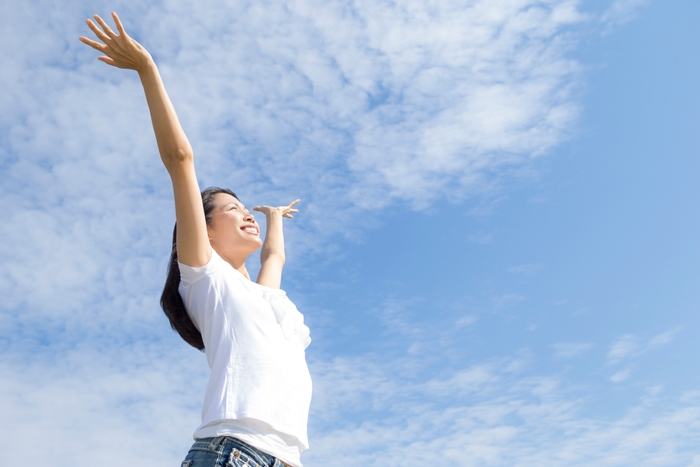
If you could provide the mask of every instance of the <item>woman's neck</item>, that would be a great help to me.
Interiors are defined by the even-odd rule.
[[[247,256],[231,254],[233,252],[221,252],[217,251],[217,254],[225,261],[231,265],[233,269],[234,269],[240,273],[249,280],[251,280],[250,276],[247,270],[246,265]]]
[[[244,263],[239,267],[238,268],[234,267],[234,269],[235,269],[242,274],[249,280],[251,280],[250,276],[246,268],[245,263]]]

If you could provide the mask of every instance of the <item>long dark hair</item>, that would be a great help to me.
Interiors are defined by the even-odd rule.
[[[160,301],[161,306],[173,329],[189,344],[199,350],[204,350],[205,348],[201,334],[189,316],[179,292],[180,274],[178,263],[177,246],[176,242],[177,234],[177,224],[175,224],[172,241],[172,247],[166,280]],[[215,195],[221,193],[228,194],[238,199],[236,195],[230,189],[215,187],[210,187],[201,192],[206,224],[210,223],[212,219],[212,212],[216,205],[214,201]]]

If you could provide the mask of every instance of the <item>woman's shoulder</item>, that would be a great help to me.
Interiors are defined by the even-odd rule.
[[[194,267],[178,262],[182,284],[188,286],[205,278],[213,278],[222,275],[230,275],[236,281],[239,275],[241,280],[246,278],[237,271],[236,271],[212,248],[210,260],[205,265],[198,267]],[[228,274],[232,272],[236,274]]]

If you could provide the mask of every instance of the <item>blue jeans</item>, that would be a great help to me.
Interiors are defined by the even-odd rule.
[[[197,439],[180,467],[282,467],[287,465],[276,458],[253,447],[237,439],[230,437],[220,436],[222,437]]]

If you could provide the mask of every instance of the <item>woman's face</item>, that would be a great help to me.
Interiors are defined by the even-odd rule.
[[[224,193],[218,193],[213,197],[216,206],[212,212],[212,220],[207,226],[210,242],[213,247],[223,258],[244,255],[244,259],[262,245],[258,224],[253,216],[241,202],[231,195]]]

